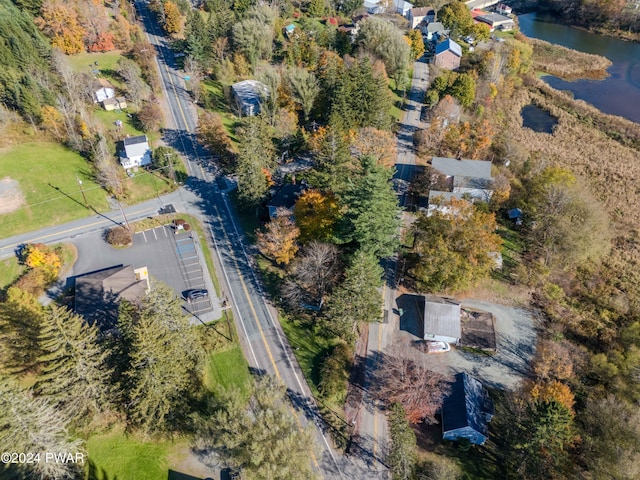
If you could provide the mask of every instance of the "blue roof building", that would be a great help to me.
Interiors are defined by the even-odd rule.
[[[458,373],[450,394],[445,401],[442,408],[443,440],[456,441],[465,438],[475,445],[483,445],[488,438],[488,428],[487,424],[492,418],[494,414],[494,405],[486,390],[478,380],[464,373]]]

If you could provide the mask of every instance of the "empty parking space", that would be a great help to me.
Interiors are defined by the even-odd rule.
[[[219,302],[210,287],[202,266],[204,261],[201,257],[201,249],[196,245],[197,239],[189,232],[182,232],[176,235],[172,227],[168,225],[136,233],[131,247],[123,249],[115,249],[104,242],[98,233],[75,239],[74,243],[78,250],[78,260],[73,269],[73,275],[78,275],[117,265],[132,265],[136,268],[146,266],[151,276],[169,285],[184,302],[184,308],[192,314],[202,319],[203,315],[213,311]],[[187,303],[186,294],[193,289],[208,289],[209,297],[196,299]],[[204,315],[208,322],[209,315]]]

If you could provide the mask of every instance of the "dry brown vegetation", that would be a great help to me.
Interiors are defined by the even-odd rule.
[[[540,156],[567,168],[583,179],[595,198],[603,204],[610,218],[612,233],[614,237],[612,251],[605,261],[605,271],[625,279],[625,287],[622,302],[640,306],[640,249],[640,191],[637,187],[637,180],[640,176],[640,128],[635,124],[619,117],[603,114],[584,102],[574,100],[544,85],[542,81],[536,81],[526,89],[517,89],[498,106],[505,116],[506,130],[510,132],[510,143],[525,151],[538,152]],[[523,106],[531,102],[536,103],[558,118],[559,122],[553,134],[538,133],[523,127],[520,112]]]
[[[533,48],[533,54],[532,58],[535,69],[550,74],[567,79],[584,78],[588,78],[601,79],[607,76],[606,70],[612,63],[610,60],[602,56],[578,51],[537,39],[527,39]]]

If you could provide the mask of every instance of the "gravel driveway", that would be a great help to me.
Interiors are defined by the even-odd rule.
[[[454,349],[447,353],[426,355],[415,348],[415,341],[419,339],[409,331],[395,330],[398,334],[397,345],[415,359],[424,362],[430,369],[449,376],[459,372],[469,373],[491,387],[512,390],[518,387],[521,382],[529,373],[529,366],[535,350],[536,336],[533,314],[526,310],[483,301],[466,299],[462,301],[462,306],[492,312],[495,318],[497,354],[489,355]],[[407,342],[413,347],[407,349]]]

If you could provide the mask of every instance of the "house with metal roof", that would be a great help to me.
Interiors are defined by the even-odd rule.
[[[405,0],[393,0],[393,7],[395,11],[395,13],[402,15],[404,17],[408,17],[410,11],[413,7],[413,4]]]
[[[505,31],[512,30],[514,26],[514,22],[512,18],[496,13],[488,13],[476,17],[475,20],[487,24],[492,32],[496,29]]]
[[[146,135],[125,138],[123,141],[123,147],[120,151],[120,163],[125,169],[129,169],[148,165],[152,163],[151,150]]]
[[[423,339],[431,341],[441,341],[449,343],[457,344],[460,340],[462,334],[461,327],[461,308],[460,303],[454,301],[446,298],[429,295],[425,295],[424,318],[424,326]]]
[[[254,116],[260,113],[262,103],[268,96],[268,89],[266,85],[256,80],[246,80],[236,83],[231,86],[232,100],[237,116]]]
[[[478,380],[463,372],[456,375],[456,380],[452,387],[451,393],[445,400],[442,407],[442,419],[443,439],[453,441],[466,439],[475,445],[483,445],[488,437],[488,424],[494,416],[494,406],[488,392]]]
[[[462,49],[460,45],[451,39],[447,39],[436,45],[434,60],[434,64],[439,67],[451,70],[459,68],[462,55]]]
[[[93,81],[92,88],[93,91],[94,103],[98,103],[102,102],[107,99],[114,98],[115,96],[115,89],[113,85],[107,80],[103,78],[98,78]]]

